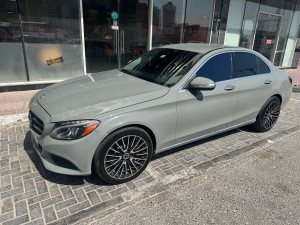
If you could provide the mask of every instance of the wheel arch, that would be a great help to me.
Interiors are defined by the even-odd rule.
[[[281,103],[282,103],[282,96],[279,94],[275,94],[271,97],[278,97]]]
[[[108,136],[113,133],[121,129],[129,127],[137,127],[142,129],[147,132],[151,139],[153,144],[153,152],[155,153],[156,148],[157,144],[157,142],[156,137],[153,131],[148,127],[144,125],[140,124],[132,123],[134,124],[128,124],[117,128],[113,130],[109,133],[106,135]]]

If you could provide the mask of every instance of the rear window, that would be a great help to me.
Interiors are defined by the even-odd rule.
[[[259,70],[259,74],[264,74],[269,73],[271,72],[267,64],[259,57],[257,57],[257,59]]]
[[[258,64],[257,62],[256,55],[250,53],[242,52],[236,52],[234,53],[237,66],[237,77],[243,77],[255,75],[259,74]]]

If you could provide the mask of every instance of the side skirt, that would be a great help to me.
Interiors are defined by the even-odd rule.
[[[157,154],[166,151],[170,149],[184,145],[189,143],[203,139],[211,136],[225,132],[231,130],[247,125],[254,123],[256,120],[257,119],[252,119],[245,122],[232,126],[216,131],[210,133],[185,141],[175,144],[156,151],[155,154]]]

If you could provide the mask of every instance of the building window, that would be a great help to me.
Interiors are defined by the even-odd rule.
[[[25,52],[27,60],[29,76],[30,81],[45,80],[60,80],[81,75],[83,74],[83,65],[80,27],[79,18],[79,4],[78,0],[65,1],[57,0],[47,0],[43,1],[35,0],[19,0],[21,19],[22,17],[23,34],[25,42]]]
[[[181,35],[184,17],[185,1],[177,0],[154,0],[153,5],[153,28],[152,46],[157,47],[168,44],[177,43],[181,43]]]
[[[0,1],[0,55],[0,83],[15,82],[23,82],[27,80],[22,47],[21,38],[20,25],[18,17],[17,7],[15,1]]]

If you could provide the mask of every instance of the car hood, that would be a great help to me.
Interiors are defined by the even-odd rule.
[[[55,122],[67,120],[86,119],[92,118],[97,115],[132,105],[148,101],[162,97],[169,91],[169,88],[140,79],[121,72],[117,70],[108,71],[74,78],[50,86],[37,93],[36,98],[37,102],[51,115],[51,122]]]

